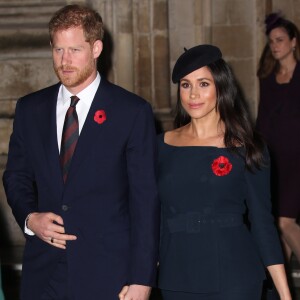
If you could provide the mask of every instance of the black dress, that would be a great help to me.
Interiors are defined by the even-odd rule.
[[[259,296],[241,297],[234,293],[246,293],[251,289],[255,295],[259,295],[262,281],[265,277],[265,266],[283,263],[282,253],[277,231],[274,225],[271,209],[269,190],[269,168],[252,173],[246,170],[244,161],[239,155],[235,154],[224,148],[192,146],[182,147],[171,146],[164,143],[164,136],[160,135],[158,139],[159,149],[159,195],[162,205],[161,244],[160,251],[159,286],[166,295],[165,299],[180,299],[185,293],[189,293],[188,299],[231,299],[260,299]],[[244,221],[244,214],[249,210],[250,231]],[[244,150],[240,148],[241,155]]]
[[[300,198],[299,179],[300,159],[300,69],[300,63],[298,62],[294,71],[293,77],[289,83],[281,84],[277,84],[275,72],[265,79],[260,80],[260,101],[257,120],[257,129],[264,137],[268,145],[272,161],[272,196],[274,199],[274,203],[278,204],[278,215],[284,217],[297,218],[300,214]]]

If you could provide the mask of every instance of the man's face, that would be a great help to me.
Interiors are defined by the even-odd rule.
[[[77,27],[73,28],[70,28],[66,30],[58,31],[53,35],[52,50],[54,69],[59,79],[68,89],[71,93],[76,94],[78,93],[86,87],[95,79],[97,70],[97,59],[101,53],[102,49],[102,42],[98,40],[92,45],[85,41],[84,33],[81,27]]]

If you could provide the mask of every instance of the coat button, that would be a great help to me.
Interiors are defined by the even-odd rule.
[[[62,205],[62,210],[64,211],[66,211],[70,208],[66,205]]]

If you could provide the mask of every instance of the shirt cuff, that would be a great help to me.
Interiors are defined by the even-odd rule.
[[[36,234],[28,228],[27,225],[27,224],[29,217],[31,214],[30,214],[26,217],[24,227],[24,233],[28,235],[33,236]]]

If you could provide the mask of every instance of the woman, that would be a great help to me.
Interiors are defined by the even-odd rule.
[[[291,299],[287,283],[279,240],[274,226],[269,195],[269,177],[268,158],[263,144],[252,129],[248,112],[244,103],[238,96],[237,87],[231,71],[223,59],[219,49],[211,45],[199,45],[188,50],[180,56],[175,65],[172,76],[173,82],[179,85],[179,99],[177,104],[176,129],[159,137],[159,194],[162,205],[162,226],[159,283],[164,300],[256,300],[261,299],[262,283],[265,277],[264,264],[268,269],[282,299]],[[251,232],[243,221],[247,209]]]
[[[260,81],[260,101],[257,122],[257,127],[265,139],[269,147],[272,163],[272,189],[274,201],[278,204],[278,222],[285,251],[287,263],[290,261],[291,255],[293,252],[300,263],[300,228],[297,223],[297,219],[300,215],[300,198],[299,181],[300,155],[300,88],[299,84],[300,72],[300,65],[299,60],[300,49],[299,44],[300,40],[298,28],[291,22],[281,17],[280,15],[273,13],[266,18],[266,33],[268,38],[268,42],[261,58],[258,72],[258,76]]]

